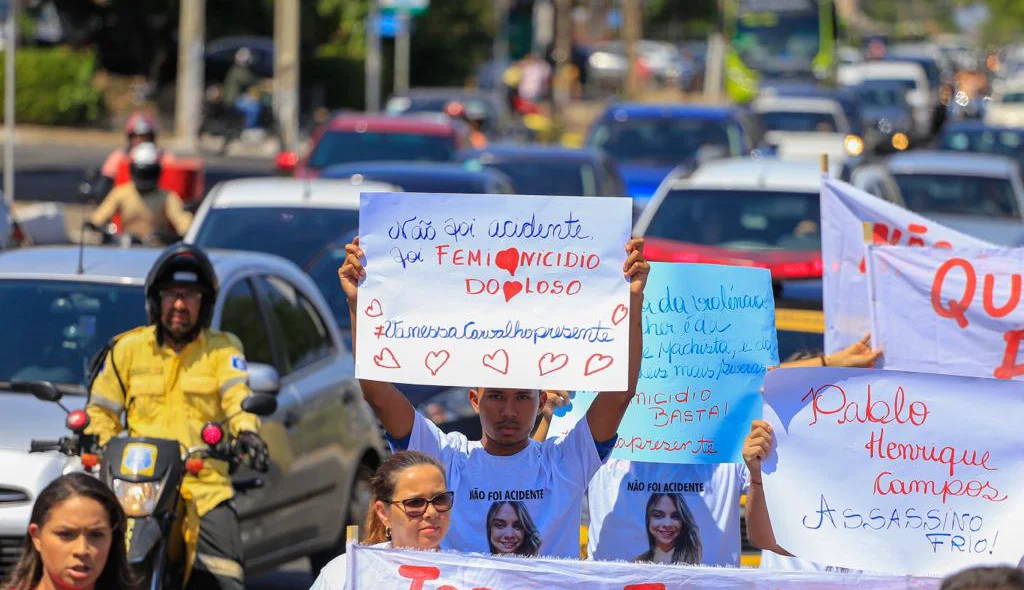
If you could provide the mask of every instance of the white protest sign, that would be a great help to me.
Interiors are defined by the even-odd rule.
[[[887,246],[869,248],[869,269],[873,308],[873,333],[876,345],[884,350],[884,368],[889,369],[1011,379],[1024,378],[1024,358],[1020,358],[1020,348],[1024,333],[1024,309],[1021,305],[1021,287],[1024,274],[1024,249],[912,248]]]
[[[407,550],[349,544],[346,553],[346,580],[327,580],[333,587],[350,589],[435,590],[714,590],[728,589],[775,590],[782,587],[788,590],[938,590],[941,580],[935,578],[828,573],[776,572],[752,569],[626,563],[622,562],[562,560]]]
[[[881,244],[917,247],[932,245],[940,247],[993,247],[987,243],[956,231],[867,193],[839,180],[827,178],[822,183],[821,204],[823,278],[823,307],[826,321],[825,350],[830,353],[840,350],[864,337],[871,330],[866,269],[866,242]]]
[[[864,369],[779,369],[766,375],[764,419],[772,425],[777,446],[763,466],[763,486],[775,536],[780,546],[800,558],[830,565],[896,574],[943,575],[978,564],[1018,563],[1024,553],[1024,446],[1018,417],[1024,416],[1024,384],[1008,381]]]
[[[366,254],[367,277],[359,289],[356,370],[358,378],[404,383],[521,388],[586,389],[617,391],[627,389],[629,292],[623,269],[630,232],[631,204],[628,199],[507,195],[463,195],[396,193],[362,193],[360,211],[360,244]]]

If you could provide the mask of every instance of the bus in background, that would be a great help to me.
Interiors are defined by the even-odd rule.
[[[835,68],[837,24],[834,0],[723,0],[723,28],[727,42],[724,67],[725,89],[730,99],[738,103],[746,103],[758,96],[762,81],[775,79],[806,80],[824,80],[832,77]]]

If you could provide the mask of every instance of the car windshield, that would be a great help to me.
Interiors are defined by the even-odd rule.
[[[693,159],[701,148],[708,147],[724,148],[730,156],[740,156],[742,149],[741,132],[738,126],[720,120],[659,118],[621,121],[607,121],[599,124],[591,137],[590,146],[603,149],[616,160],[622,162],[646,162],[669,165],[676,165]]]
[[[551,161],[535,160],[527,162],[521,161],[501,161],[488,163],[487,166],[495,168],[506,174],[511,179],[519,194],[570,196],[598,196],[595,171],[591,164],[584,162],[560,161],[556,160]]]
[[[405,133],[385,133],[368,131],[360,133],[353,131],[328,131],[321,135],[309,159],[309,168],[320,169],[331,165],[353,162],[389,160],[394,161],[451,161],[456,151],[453,139],[447,136]]]
[[[346,256],[345,245],[349,240],[335,242],[327,246],[306,263],[304,269],[313,280],[323,295],[332,313],[346,340],[350,337],[348,331],[351,325],[347,301],[343,291],[338,284],[338,271]],[[353,231],[351,238],[355,235]]]
[[[766,131],[803,132],[824,132],[833,133],[838,131],[838,126],[834,116],[828,113],[802,112],[778,111],[759,112],[759,117]]]
[[[910,210],[921,213],[954,214],[980,217],[1019,218],[1020,214],[1012,185],[1009,179],[973,176],[916,173],[918,174],[893,174],[905,204]]]
[[[954,151],[983,153],[1005,155],[1016,159],[1024,166],[1024,129],[980,129],[978,130],[953,130],[943,135],[940,140],[940,149]]]
[[[648,236],[717,247],[750,250],[819,250],[821,243],[819,221],[819,199],[817,193],[806,193],[763,191],[735,191],[692,189],[678,189],[669,192],[656,211],[645,233]]]
[[[141,286],[91,283],[75,281],[21,280],[2,280],[0,284],[0,310],[7,310],[0,314],[7,331],[18,336],[0,339],[0,381],[45,380],[60,384],[84,385],[88,366],[93,357],[116,335],[146,323],[144,294]]]
[[[196,236],[195,244],[204,248],[218,248],[260,252],[281,256],[301,266],[306,263],[341,232],[356,228],[359,222],[358,211],[352,209],[286,207],[228,207],[209,210]]]
[[[1024,103],[1024,92],[1012,92],[1004,95],[1001,99],[1001,103]]]
[[[906,101],[905,90],[897,86],[865,86],[857,89],[857,95],[863,104],[868,106],[899,107],[907,105]]]

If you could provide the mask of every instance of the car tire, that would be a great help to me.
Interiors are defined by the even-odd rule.
[[[368,516],[370,499],[372,495],[370,480],[373,475],[373,469],[362,463],[358,469],[352,484],[349,499],[349,504],[346,519],[346,525],[357,525],[362,529]],[[339,537],[332,546],[325,550],[313,554],[309,556],[311,571],[315,577],[319,575],[320,570],[332,560],[345,552],[346,546],[346,531],[344,526]]]

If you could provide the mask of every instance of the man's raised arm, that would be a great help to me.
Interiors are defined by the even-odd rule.
[[[392,383],[360,379],[360,383],[364,398],[373,410],[389,435],[394,439],[401,439],[410,435],[414,424],[415,410],[402,393]],[[365,257],[357,236],[351,244],[346,245],[346,258],[339,271],[339,279],[348,301],[351,324],[353,356],[357,346],[358,284],[367,275],[363,263]]]
[[[623,268],[624,274],[630,281],[629,341],[628,386],[627,391],[611,392],[602,392],[593,403],[587,413],[587,419],[594,440],[598,442],[606,442],[615,436],[622,419],[632,399],[636,392],[643,352],[642,313],[645,286],[650,269],[650,265],[643,256],[643,247],[644,243],[642,239],[632,239],[625,247],[628,256]]]

